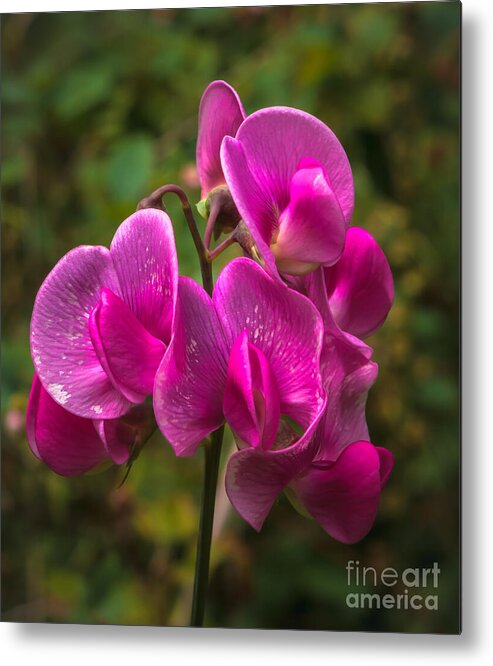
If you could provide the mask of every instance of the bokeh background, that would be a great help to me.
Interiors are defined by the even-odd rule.
[[[122,469],[70,480],[54,475],[31,455],[24,435],[24,414],[32,375],[28,331],[34,297],[45,275],[66,251],[78,244],[108,244],[118,224],[135,209],[136,202],[162,183],[181,182],[194,202],[199,198],[194,162],[198,102],[204,87],[213,79],[224,78],[238,89],[248,113],[262,106],[281,104],[304,108],[330,125],[344,144],[354,170],[356,193],[354,224],[365,227],[376,237],[390,260],[396,283],[396,303],[385,325],[371,340],[381,374],[368,399],[368,418],[373,441],[394,451],[396,468],[385,491],[374,530],[361,544],[346,547],[330,539],[315,523],[300,517],[282,497],[257,536],[219,496],[207,621],[208,626],[313,629],[455,632],[459,621],[459,97],[460,8],[458,3],[426,3],[11,15],[2,17],[2,620],[177,625],[188,624],[203,458],[177,459],[159,435],[152,438],[121,489]],[[351,559],[381,569],[431,566],[437,560],[441,569],[438,612],[347,609],[346,562]],[[170,199],[168,208],[174,219],[182,274],[200,276],[179,208]]]

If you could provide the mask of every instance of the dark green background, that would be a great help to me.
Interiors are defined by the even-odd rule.
[[[72,480],[58,477],[33,458],[25,440],[23,419],[32,372],[27,331],[35,294],[47,272],[66,251],[78,244],[108,244],[118,224],[134,210],[137,201],[163,182],[182,182],[194,201],[199,200],[193,170],[198,102],[206,84],[216,78],[226,78],[239,92],[248,113],[262,106],[281,104],[304,108],[331,126],[346,147],[354,172],[356,192],[354,223],[370,230],[387,253],[396,281],[396,303],[383,329],[370,339],[381,373],[367,403],[372,442],[391,448],[397,462],[372,533],[356,547],[333,542],[315,523],[300,517],[283,497],[275,506],[259,536],[230,509],[213,547],[213,565],[207,624],[234,627],[456,632],[459,614],[459,359],[459,3],[431,3],[12,15],[2,17],[2,526],[2,616],[4,620],[144,624],[187,624],[190,604],[202,459],[176,459],[167,443],[154,436],[121,489],[122,469]],[[346,562],[351,559],[379,569],[440,565],[439,611],[357,611],[346,608]],[[199,277],[191,243],[178,208],[171,203],[182,273]]]

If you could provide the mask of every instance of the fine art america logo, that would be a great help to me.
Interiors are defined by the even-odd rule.
[[[346,597],[346,603],[349,608],[412,610],[424,610],[434,611],[438,610],[438,592],[440,569],[436,561],[430,568],[408,568],[400,572],[390,566],[378,572],[374,567],[361,566],[359,561],[349,560],[346,567],[348,586],[360,588],[358,592],[349,592]],[[378,588],[378,591],[367,592],[367,588]],[[364,593],[361,588],[366,588]]]

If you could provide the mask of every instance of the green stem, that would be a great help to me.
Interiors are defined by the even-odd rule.
[[[196,560],[191,621],[191,627],[203,627],[206,597],[208,586],[210,555],[217,483],[224,426],[222,426],[213,433],[210,442],[206,442],[204,447],[205,457],[205,464],[204,481],[202,497]]]

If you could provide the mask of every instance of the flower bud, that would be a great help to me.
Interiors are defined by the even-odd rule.
[[[197,205],[197,209],[202,217],[208,221],[208,226],[209,233],[206,235],[210,238],[212,234],[216,241],[222,233],[229,233],[235,229],[240,219],[240,215],[227,186],[222,185],[211,190],[206,198],[200,201]]]

